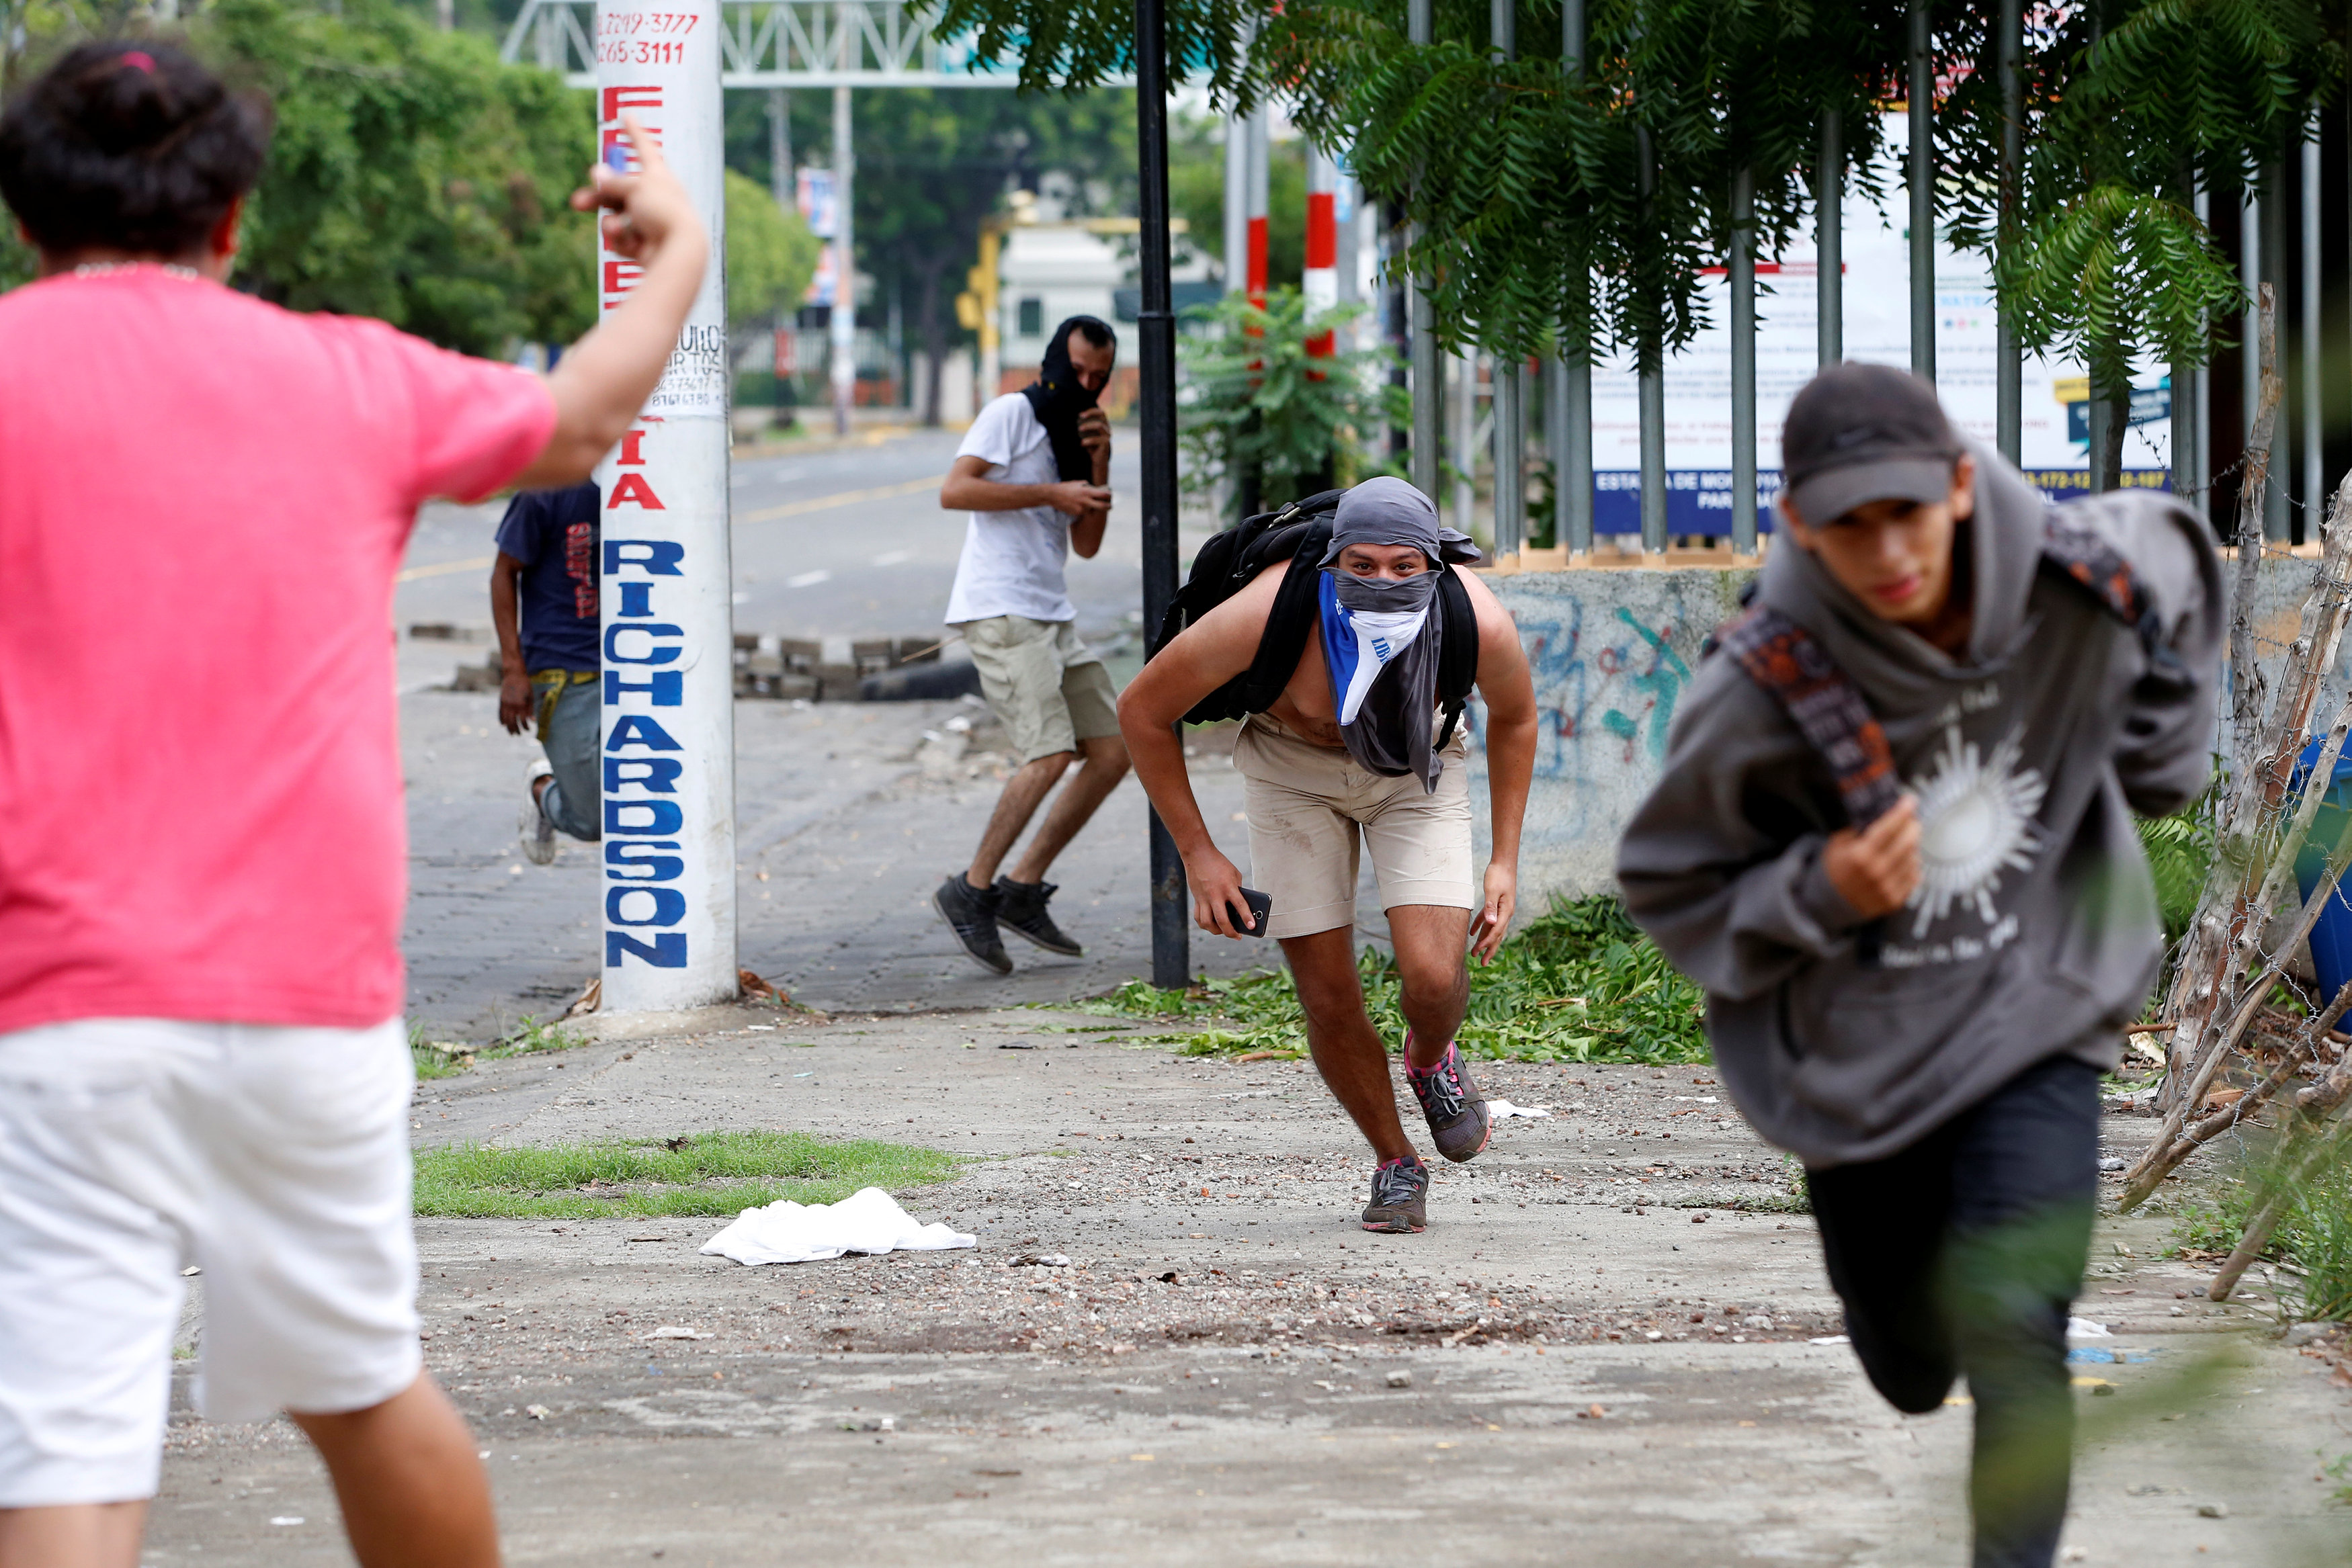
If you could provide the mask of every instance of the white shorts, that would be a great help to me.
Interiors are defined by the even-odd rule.
[[[201,1265],[205,1304],[196,1404],[213,1420],[257,1421],[283,1408],[320,1414],[368,1408],[405,1389],[421,1370],[407,1112],[415,1074],[399,1019],[364,1030],[266,1027],[146,1019],[88,1019],[0,1035],[0,1508],[131,1500],[155,1493],[186,1264]]]

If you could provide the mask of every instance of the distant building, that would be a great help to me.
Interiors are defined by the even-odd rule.
[[[999,383],[992,394],[1019,390],[1033,379],[1055,329],[1071,315],[1092,315],[1116,326],[1120,333],[1120,363],[1101,401],[1114,419],[1124,418],[1132,405],[1138,376],[1134,324],[1137,314],[1131,235],[1102,235],[1074,224],[1014,224],[1005,234],[998,265],[1000,356]],[[1175,269],[1177,308],[1218,298],[1211,263],[1197,256]]]

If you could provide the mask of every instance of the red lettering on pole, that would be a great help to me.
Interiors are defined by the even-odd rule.
[[[646,433],[641,430],[631,430],[624,434],[621,439],[621,455],[617,461],[618,465],[628,466],[644,465],[645,460],[642,455],[641,447]]]
[[[608,260],[604,265],[604,292],[609,295],[625,293],[634,287],[643,276],[643,267],[636,263],[622,260]]]
[[[657,85],[632,87],[607,87],[602,90],[602,122],[617,122],[624,110],[659,109],[662,105],[662,88]]]
[[[651,487],[644,475],[627,474],[619,477],[606,504],[606,509],[615,509],[625,502],[632,502],[646,509],[667,509]]]

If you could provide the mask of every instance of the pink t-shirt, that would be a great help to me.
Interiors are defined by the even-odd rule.
[[[390,612],[394,576],[419,503],[433,496],[476,499],[511,479],[541,451],[556,417],[544,385],[520,371],[443,351],[373,320],[294,314],[212,283],[152,267],[49,278],[0,296],[0,1032],[85,1017],[148,1017],[307,1026],[373,1026],[402,1009],[405,842]]]

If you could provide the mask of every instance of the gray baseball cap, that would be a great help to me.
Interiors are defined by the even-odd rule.
[[[1782,467],[1786,498],[1801,520],[1816,527],[1834,523],[1867,502],[1895,497],[1930,505],[1950,495],[1955,463],[1964,450],[1928,382],[1892,366],[1848,361],[1821,371],[1792,401],[1782,430]]]

